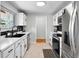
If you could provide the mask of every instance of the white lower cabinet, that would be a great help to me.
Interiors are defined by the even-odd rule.
[[[15,48],[15,58],[23,58],[26,51],[27,45],[25,40],[26,40],[25,36],[23,39],[17,42],[16,41]]]
[[[28,34],[27,37],[26,41],[27,43],[26,42],[27,46],[27,51],[29,49],[30,45],[30,34]]]
[[[23,58],[25,52],[24,51],[24,38],[21,43],[21,54]]]
[[[27,37],[26,35],[24,42],[24,52],[28,51],[27,50]]]
[[[22,57],[24,57],[25,52],[26,54],[27,46],[27,38],[25,36],[24,38],[21,42],[21,46],[22,52],[21,50],[22,54]]]
[[[52,38],[49,38],[49,43],[51,47],[52,45]]]
[[[26,52],[27,48],[27,37],[24,42],[25,43],[24,46],[24,52]]]
[[[19,41],[18,41],[14,43],[14,44],[9,47],[4,50],[6,51],[0,52],[0,58],[23,58],[25,53],[26,53],[27,47],[27,43],[28,45],[27,40],[29,37],[27,39],[27,36],[22,37]]]
[[[19,44],[18,46],[15,50],[15,58],[20,58],[21,56],[21,46]]]
[[[15,43],[15,58],[21,58],[21,41],[19,41]]]
[[[3,52],[2,57],[5,58],[14,58],[14,45],[11,46]]]
[[[14,58],[14,53],[11,53],[11,54],[6,57],[8,58]]]

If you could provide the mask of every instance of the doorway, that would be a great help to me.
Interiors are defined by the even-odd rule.
[[[47,35],[46,37],[47,29],[47,16],[36,16],[36,42],[39,43],[45,43],[46,41]]]

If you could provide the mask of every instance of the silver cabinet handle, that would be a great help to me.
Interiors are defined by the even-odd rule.
[[[14,49],[12,49],[7,52],[9,53]]]

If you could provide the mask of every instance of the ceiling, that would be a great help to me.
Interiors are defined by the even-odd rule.
[[[20,11],[25,11],[23,12],[29,13],[42,14],[53,14],[60,10],[60,9],[64,7],[70,3],[70,1],[45,1],[46,5],[42,7],[40,7],[36,6],[36,2],[38,1],[9,1],[9,3],[10,3],[16,8]]]

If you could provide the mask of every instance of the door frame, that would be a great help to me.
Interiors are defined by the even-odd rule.
[[[37,38],[37,17],[43,17],[41,16],[36,16],[35,21],[35,29],[36,27],[35,31],[36,29],[35,34],[35,42]],[[47,39],[47,16],[42,16],[46,18],[46,23],[45,27],[46,25],[45,29],[46,27],[45,33],[46,31],[45,35],[45,39]]]

